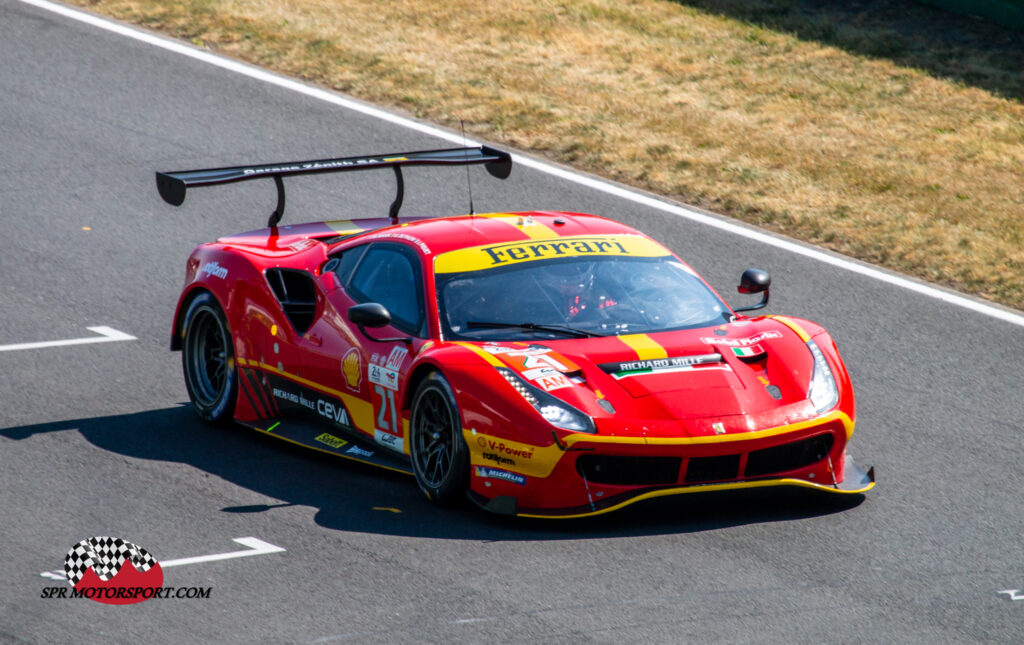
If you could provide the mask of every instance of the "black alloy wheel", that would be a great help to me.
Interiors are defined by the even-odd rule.
[[[232,418],[237,390],[237,382],[231,336],[223,311],[211,293],[204,292],[191,301],[185,316],[183,326],[182,361],[185,380],[190,399],[197,414],[207,422],[228,422]]]
[[[413,399],[410,423],[410,438],[411,458],[417,483],[430,500],[443,505],[452,504],[464,497],[468,476],[468,451],[462,436],[461,421],[452,388],[441,374],[435,372],[422,381],[418,387]]]

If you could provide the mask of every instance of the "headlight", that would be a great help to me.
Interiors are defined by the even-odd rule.
[[[807,345],[815,361],[807,397],[814,406],[817,413],[823,413],[834,407],[838,401],[838,390],[831,370],[826,359],[818,346],[813,340],[808,340]]]
[[[499,372],[518,393],[540,413],[542,417],[554,426],[567,430],[591,433],[596,433],[596,428],[591,417],[581,411],[537,387],[530,384],[520,377],[511,369],[504,367],[496,367]]]

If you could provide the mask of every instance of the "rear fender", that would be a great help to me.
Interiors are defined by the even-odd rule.
[[[193,299],[203,291],[212,293],[227,316],[233,329],[235,328],[231,319],[231,295],[237,282],[247,265],[252,270],[251,266],[236,254],[228,252],[220,244],[204,244],[196,248],[187,260],[185,283],[174,314],[170,346],[171,351],[180,351],[182,342],[184,315]]]

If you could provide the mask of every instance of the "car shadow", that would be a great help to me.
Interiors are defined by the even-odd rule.
[[[1024,98],[1024,71],[1021,66],[1024,55],[1024,34],[983,19],[974,18],[910,0],[853,0],[845,2],[817,2],[803,0],[672,0],[678,4],[793,35],[803,40],[820,42],[859,55],[890,60],[899,65],[923,70],[933,76],[949,79],[1017,100]]]
[[[848,510],[862,504],[864,495],[830,495],[802,489],[778,487],[680,496],[643,501],[611,514],[573,520],[542,520],[492,515],[468,503],[452,508],[440,508],[427,502],[411,477],[291,445],[237,426],[216,427],[203,424],[185,404],[178,407],[129,414],[71,420],[2,429],[0,436],[21,442],[43,433],[76,431],[96,447],[128,457],[186,464],[280,502],[222,508],[222,513],[261,513],[288,506],[308,506],[316,509],[315,521],[324,528],[399,536],[488,541],[554,540],[701,532],[751,524],[800,520]]]

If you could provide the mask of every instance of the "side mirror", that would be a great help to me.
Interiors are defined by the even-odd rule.
[[[762,301],[756,305],[734,309],[735,312],[756,310],[765,307],[769,301],[771,278],[768,272],[754,268],[749,268],[742,273],[740,283],[737,289],[739,293],[748,294],[763,293]]]
[[[352,306],[348,310],[348,319],[355,324],[364,337],[375,342],[392,342],[399,341],[412,344],[412,337],[386,338],[377,339],[371,336],[366,332],[365,327],[380,328],[391,324],[391,314],[382,304],[370,302]]]
[[[371,302],[353,306],[348,309],[348,319],[359,327],[366,326],[376,328],[387,326],[391,321],[391,316],[387,308],[380,304]]]

